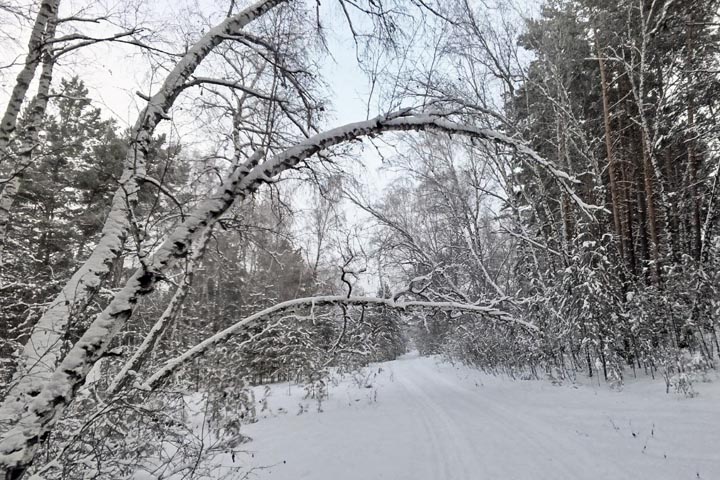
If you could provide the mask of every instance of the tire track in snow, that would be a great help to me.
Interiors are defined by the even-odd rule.
[[[433,378],[456,392],[460,399],[470,408],[475,407],[491,413],[491,418],[502,421],[500,427],[513,434],[527,439],[530,446],[535,448],[565,472],[568,480],[584,479],[611,478],[615,480],[636,479],[627,469],[621,469],[616,465],[602,460],[591,450],[591,446],[578,437],[576,432],[563,431],[558,426],[543,420],[537,414],[527,413],[531,399],[528,399],[528,405],[516,404],[512,408],[484,394],[493,392],[492,388],[484,390],[475,390],[462,384],[459,378],[453,378],[438,372]],[[558,478],[557,476],[547,475],[548,480]]]
[[[409,356],[381,365],[392,374],[377,378],[378,400],[370,403],[360,402],[354,385],[347,391],[355,393],[345,401],[332,396],[323,415],[292,415],[264,420],[247,428],[255,439],[253,449],[258,452],[253,465],[276,465],[272,469],[254,472],[259,480],[578,480],[715,479],[720,468],[712,446],[717,438],[711,426],[716,424],[718,408],[712,401],[677,402],[670,399],[634,395],[621,398],[584,389],[574,390],[544,386],[542,382],[513,382],[501,379],[489,381],[481,388],[449,366],[436,364],[433,359]],[[605,419],[609,415],[650,425],[657,416],[666,417],[660,453],[652,456],[639,451],[643,440],[612,430]],[[664,451],[672,452],[672,458],[661,456]]]
[[[423,439],[427,439],[433,444],[434,464],[435,475],[431,478],[455,479],[476,478],[477,471],[471,472],[467,464],[469,459],[475,458],[477,453],[470,449],[466,438],[460,438],[455,423],[440,405],[436,403],[419,387],[413,382],[408,382],[404,376],[398,385],[407,392],[406,402],[414,413],[415,418],[419,419],[423,427],[421,434]]]
[[[462,479],[527,478],[527,472],[532,470],[534,479],[556,480],[561,479],[574,480],[596,478],[599,472],[594,466],[603,469],[603,474],[615,479],[629,478],[628,473],[607,465],[598,465],[595,457],[578,444],[578,439],[569,440],[558,434],[550,438],[545,434],[553,428],[516,410],[511,410],[487,398],[482,391],[465,388],[455,380],[434,369],[420,368],[421,363],[405,362],[394,378],[409,393],[407,402],[413,404],[425,426],[425,433],[428,438],[436,437],[439,444],[437,459],[444,469],[443,476],[435,478]]]

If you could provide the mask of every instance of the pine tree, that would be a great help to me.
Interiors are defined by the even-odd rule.
[[[117,126],[114,121],[101,119],[101,110],[92,106],[86,86],[78,77],[63,81],[50,100],[47,117],[39,136],[42,141],[37,148],[34,161],[23,173],[9,226],[3,275],[10,286],[3,297],[0,316],[4,331],[9,333],[4,339],[3,355],[12,355],[42,309],[42,299],[53,295],[75,270],[86,254],[85,249],[94,241],[102,226],[116,178],[120,172],[124,150],[122,139],[116,134]],[[20,131],[22,136],[23,122],[21,118]]]

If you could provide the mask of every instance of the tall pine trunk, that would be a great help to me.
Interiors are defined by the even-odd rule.
[[[612,130],[610,118],[610,110],[608,96],[608,85],[606,71],[601,49],[598,44],[598,60],[600,73],[604,123],[605,133],[604,137],[608,162],[609,182],[611,197],[614,228],[616,236],[619,240],[618,244],[620,255],[626,261],[626,252],[628,251],[627,240],[622,224],[621,217],[622,214],[619,190],[619,180],[617,162],[613,154],[612,141]]]
[[[691,231],[691,253],[693,258],[700,261],[701,243],[701,237],[700,200],[698,197],[698,157],[695,153],[694,146],[695,138],[695,107],[692,92],[689,90],[692,85],[692,70],[694,67],[694,47],[692,25],[690,25],[687,40],[689,72],[688,77],[687,100],[687,139],[688,183],[688,191],[690,196],[692,233]]]

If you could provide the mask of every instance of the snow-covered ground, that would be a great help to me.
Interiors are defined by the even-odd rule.
[[[587,479],[720,480],[720,379],[695,386],[701,395],[691,399],[674,394],[666,395],[663,381],[629,380],[621,393],[596,384],[555,386],[545,381],[513,381],[442,363],[435,359],[410,356],[367,369],[367,381],[347,379],[330,390],[330,398],[321,405],[303,398],[303,389],[285,384],[272,387],[267,409],[259,415],[264,418],[244,430],[254,440],[246,445],[248,457],[235,459],[255,468],[247,478],[280,480],[469,479],[523,479],[574,480]]]

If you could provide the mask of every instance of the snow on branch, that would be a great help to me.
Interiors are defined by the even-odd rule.
[[[247,25],[286,0],[261,0],[249,6],[235,15],[230,16],[202,36],[177,63],[167,76],[159,90],[149,98],[148,104],[140,114],[130,133],[131,144],[126,157],[119,187],[113,197],[109,214],[104,224],[97,245],[86,262],[80,267],[50,304],[37,323],[22,353],[13,385],[0,408],[0,418],[14,420],[22,415],[27,403],[38,394],[44,382],[49,379],[62,357],[63,338],[71,318],[82,314],[102,285],[122,251],[123,244],[131,228],[129,219],[136,203],[140,183],[146,179],[145,157],[155,128],[160,122],[168,117],[168,112],[200,64],[214,48],[224,41],[226,35],[240,32]],[[45,16],[54,12],[52,1],[45,1],[42,8]],[[0,148],[5,134],[0,135]]]
[[[547,171],[560,185],[587,216],[593,218],[593,211],[604,210],[604,207],[585,203],[574,191],[571,184],[580,183],[577,179],[559,169],[525,144],[498,131],[457,123],[447,119],[442,113],[437,112],[413,114],[412,109],[403,109],[360,122],[352,123],[309,137],[294,147],[288,149],[262,164],[245,178],[243,188],[253,192],[258,185],[293,167],[302,161],[327,148],[365,136],[392,131],[423,131],[432,130],[478,138],[510,147]]]
[[[151,390],[157,387],[171,374],[184,364],[196,358],[212,348],[254,325],[266,317],[286,310],[307,307],[354,305],[367,306],[383,306],[403,311],[418,310],[430,310],[467,313],[481,315],[496,321],[515,324],[534,334],[539,332],[538,327],[532,324],[514,317],[508,313],[490,306],[475,305],[456,302],[399,301],[388,298],[357,296],[348,296],[320,296],[300,298],[280,303],[256,313],[215,334],[178,356],[166,362],[165,366],[156,372],[138,387],[144,390]]]
[[[211,235],[213,224],[198,233],[198,239],[192,250],[183,279],[163,313],[145,337],[142,343],[127,362],[123,366],[110,383],[106,391],[109,396],[118,392],[124,385],[132,372],[139,370],[146,358],[168,328],[175,321],[179,314],[185,299],[189,292],[193,281],[195,269],[203,256]]]
[[[144,267],[137,270],[111,302],[93,321],[81,338],[65,357],[49,379],[33,387],[40,389],[39,394],[27,406],[26,411],[14,427],[0,440],[0,468],[4,467],[11,471],[24,471],[31,462],[42,436],[50,431],[64,410],[69,405],[91,368],[105,353],[110,342],[131,316],[138,298],[153,291],[156,284],[177,261],[188,256],[196,242],[202,244],[204,232],[231,206],[237,195],[236,187],[240,178],[256,165],[264,152],[258,151],[242,165],[238,165],[212,197],[202,201],[166,239]]]

